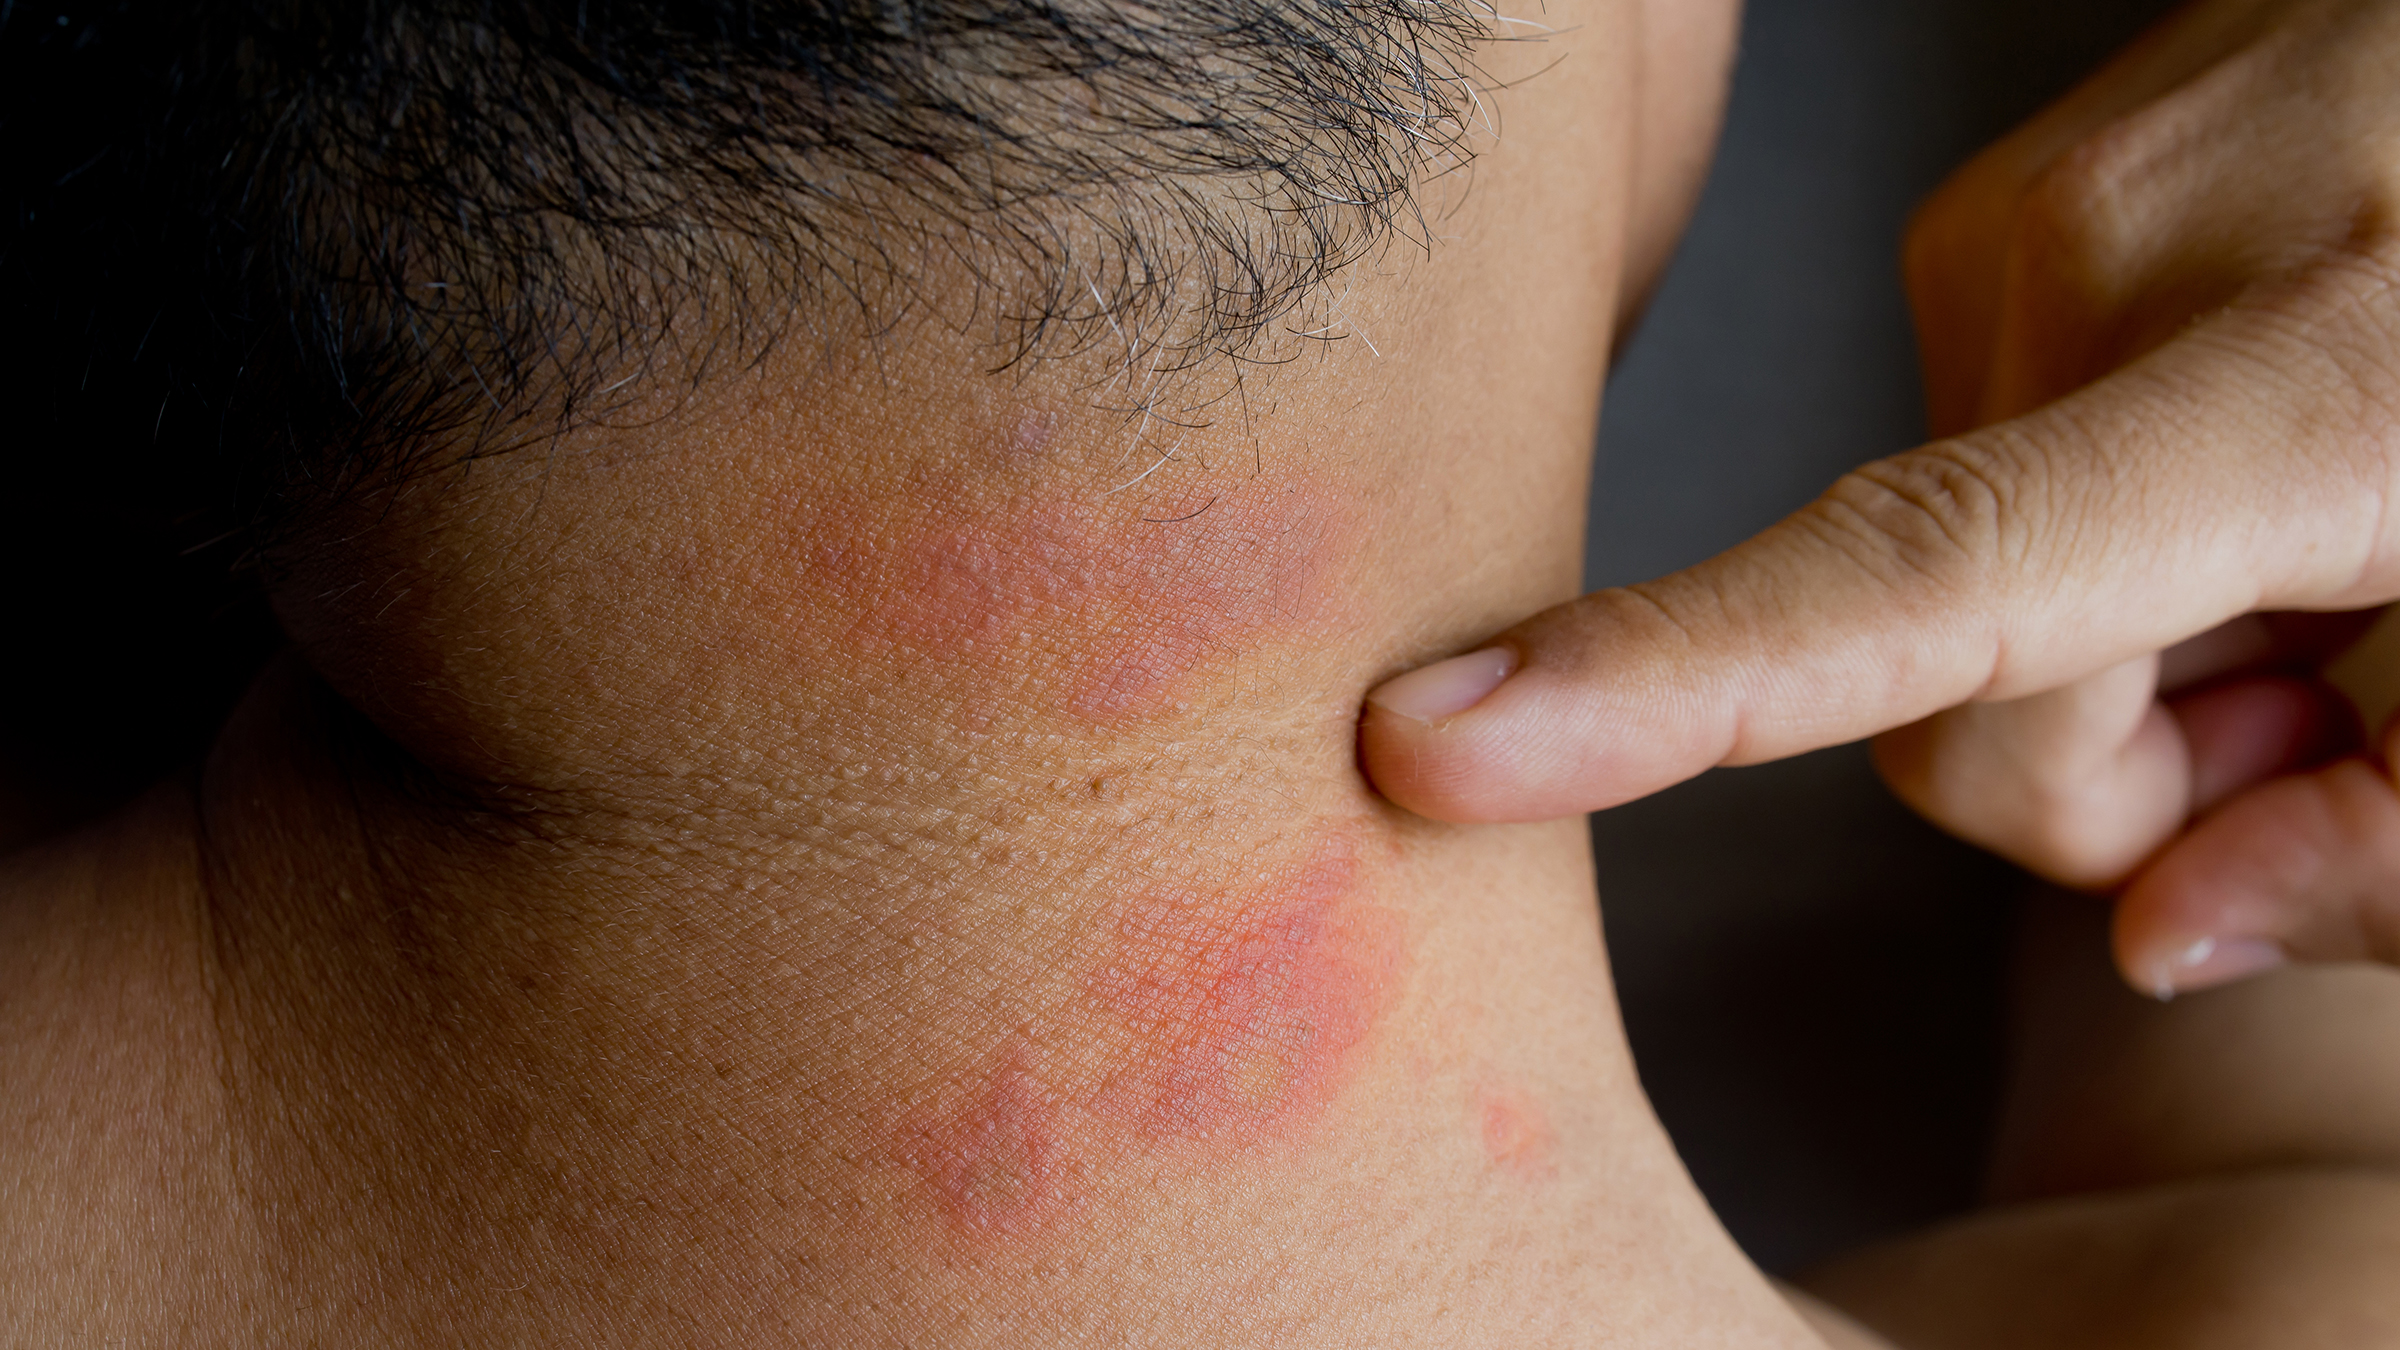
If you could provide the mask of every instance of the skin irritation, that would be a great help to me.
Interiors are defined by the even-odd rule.
[[[860,650],[913,652],[944,671],[967,671],[1090,724],[1120,725],[1180,709],[1200,681],[1276,638],[1308,635],[1332,616],[1330,573],[1349,551],[1338,524],[1344,515],[1326,493],[1303,482],[1250,479],[1174,494],[1011,500],[981,507],[938,485],[914,495],[927,504],[917,517],[870,541],[842,537],[819,544],[808,559],[808,581],[855,617],[844,639]]]
[[[927,1180],[943,1212],[958,1227],[982,1234],[1005,1235],[1037,1228],[1056,1214],[1068,1199],[1059,1154],[1057,1101],[1032,1071],[1021,1049],[1010,1051],[987,1083],[976,1085],[962,1110],[904,1126],[904,1161]]]
[[[1358,865],[1348,854],[1335,853],[1310,860],[1250,904],[1230,906],[1207,896],[1164,895],[1130,904],[1118,926],[1116,959],[1093,978],[1094,991],[1134,1035],[1127,1063],[1101,1103],[1103,1113],[1124,1120],[1149,1137],[1244,1141],[1267,1138],[1320,1109],[1339,1091],[1393,990],[1400,954],[1395,915],[1350,903],[1358,887]]]
[[[1556,1136],[1541,1105],[1523,1090],[1488,1086],[1478,1093],[1476,1107],[1485,1154],[1495,1168],[1521,1181],[1540,1182],[1556,1176]]]
[[[1405,939],[1397,914],[1369,903],[1360,865],[1348,846],[1334,843],[1298,864],[1269,869],[1246,886],[1220,893],[1178,892],[1139,895],[1121,905],[1104,959],[1088,973],[1069,1027],[1043,1028],[1040,1041],[1094,1048],[1089,1056],[1055,1056],[1037,1068],[1024,1029],[1013,1030],[969,1088],[952,1092],[946,1109],[905,1126],[900,1159],[923,1179],[927,1195],[954,1229],[970,1237],[1009,1237],[1047,1228],[1084,1207],[1077,1189],[1112,1163],[1150,1157],[1190,1166],[1272,1143],[1306,1144],[1309,1129],[1358,1073],[1404,974]]]

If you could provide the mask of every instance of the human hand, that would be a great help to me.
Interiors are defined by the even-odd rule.
[[[1602,592],[1534,617],[1482,652],[1402,677],[1371,694],[1361,740],[1367,772],[1401,806],[1450,820],[1535,820],[1637,798],[1713,765],[1759,762],[1884,731],[1877,758],[1900,795],[1945,826],[2062,882],[2095,889],[2119,886],[2118,962],[2138,987],[2164,991],[2226,980],[2280,959],[2400,958],[2400,800],[2385,760],[2333,759],[2357,743],[2355,717],[2318,671],[2372,616],[2345,615],[2400,598],[2400,130],[2400,4],[2390,0],[2210,0],[2186,11],[1959,174],[1920,216],[1908,249],[1937,443],[1852,472],[1808,508],[1711,562],[1641,586]]]

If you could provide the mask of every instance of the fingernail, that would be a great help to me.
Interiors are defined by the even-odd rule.
[[[1458,715],[1480,703],[1517,669],[1518,657],[1512,649],[1495,647],[1444,660],[1390,680],[1368,694],[1367,701],[1388,711],[1419,721],[1429,722]]]
[[[2258,939],[2201,937],[2159,964],[2153,978],[2153,993],[2162,1001],[2170,1000],[2179,992],[2194,992],[2246,978],[2288,964],[2289,958],[2278,944]]]

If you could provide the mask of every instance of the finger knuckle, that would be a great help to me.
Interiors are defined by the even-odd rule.
[[[1703,568],[1590,594],[1533,627],[1531,642],[1544,657],[1581,669],[1606,669],[1630,643],[1671,661],[1685,660],[1712,647],[1711,635],[1728,631],[1739,607],[1722,578]]]
[[[1914,592],[1930,584],[1946,603],[1956,601],[1959,591],[1980,586],[2012,551],[2013,522],[2022,514],[2023,472],[2014,458],[1985,438],[1974,441],[1946,441],[1863,466],[1842,477],[1813,507],[1814,523],[1872,574],[1885,578],[1896,591]]]
[[[2147,128],[2137,121],[2107,127],[2055,158],[2031,180],[2012,220],[2008,264],[2015,276],[2100,285],[2122,270],[2142,240],[2135,187],[2152,152]]]
[[[2053,791],[2033,793],[2020,826],[2021,843],[2016,855],[2026,868],[2067,886],[2089,889],[2103,888],[2121,879],[2155,841],[2147,833],[2136,835],[2119,824],[2105,802],[2094,802],[2088,793]]]
[[[2113,813],[2100,808],[2084,794],[2039,791],[2031,793],[1991,846],[2026,869],[2063,885],[2079,889],[2103,889],[2121,880],[2155,841],[2149,834],[2135,834],[2113,822]]]
[[[1912,809],[1954,835],[1999,854],[2041,875],[2070,886],[2106,885],[2133,861],[2119,816],[2072,765],[2025,757],[2020,747],[1976,724],[1975,708],[1949,712],[1877,744],[1877,765],[1886,782]]]
[[[2400,234],[2387,225],[2313,261],[2297,275],[2247,294],[2231,349],[2240,361],[2239,372],[2266,415],[2285,418],[2292,431],[2280,438],[2282,459],[2292,468],[2287,487],[2310,503],[2325,526],[2295,560],[2297,573],[2319,579],[2305,584],[2347,598],[2385,599],[2400,576],[2400,458]]]

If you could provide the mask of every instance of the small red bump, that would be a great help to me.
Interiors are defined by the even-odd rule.
[[[1487,1088],[1477,1095],[1482,1139],[1487,1156],[1498,1168],[1526,1181],[1544,1181],[1556,1175],[1556,1137],[1540,1104],[1519,1090]]]

